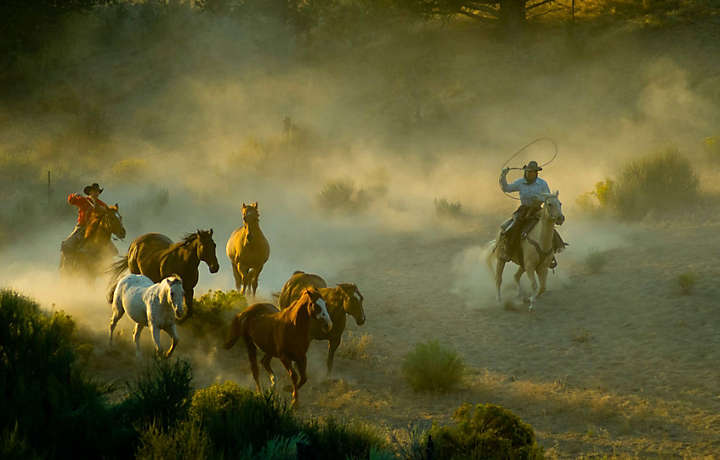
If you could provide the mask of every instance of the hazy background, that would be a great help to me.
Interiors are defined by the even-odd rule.
[[[197,292],[234,287],[224,247],[232,230],[241,224],[241,203],[259,201],[262,228],[271,243],[271,257],[262,274],[259,288],[264,297],[277,290],[296,268],[318,273],[335,283],[338,271],[352,264],[371,263],[374,241],[402,233],[430,239],[472,234],[478,241],[457,257],[458,291],[480,305],[491,299],[479,261],[480,247],[518,204],[501,194],[496,180],[506,158],[538,136],[555,139],[560,154],[541,174],[558,191],[568,219],[562,230],[576,252],[623,245],[623,234],[613,223],[593,224],[580,215],[574,200],[598,181],[613,176],[626,161],[672,146],[694,161],[704,190],[717,192],[718,168],[708,138],[718,135],[720,120],[720,30],[713,16],[692,24],[663,15],[660,23],[634,17],[588,16],[571,28],[564,13],[554,13],[511,35],[464,19],[428,19],[394,7],[384,9],[370,2],[334,2],[309,25],[261,9],[223,14],[182,2],[121,2],[63,15],[52,30],[56,32],[29,51],[15,51],[1,73],[0,148],[0,285],[21,289],[43,301],[107,322],[102,279],[90,288],[58,281],[59,242],[73,229],[76,211],[64,202],[66,196],[95,181],[104,186],[103,201],[119,204],[129,237],[117,244],[122,254],[133,239],[146,232],[161,232],[175,239],[199,228],[214,228],[221,271],[211,276],[203,263]],[[357,212],[327,212],[317,198],[327,183],[345,181],[364,191],[364,206]],[[519,167],[532,158],[546,163],[553,155],[552,145],[539,142],[509,165]],[[439,197],[461,203],[465,220],[438,217],[433,201]]]

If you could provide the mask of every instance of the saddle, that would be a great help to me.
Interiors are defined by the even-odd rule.
[[[515,216],[517,220],[505,236],[505,247],[504,252],[507,258],[514,263],[520,266],[524,266],[524,259],[521,241],[527,239],[528,234],[530,233],[540,220],[540,208],[531,208],[526,212]],[[563,241],[558,232],[554,229],[553,234],[553,242],[551,252],[545,256],[553,257],[549,268],[554,269],[557,265],[554,254],[563,250],[568,244]],[[540,247],[535,243],[537,251],[542,254]]]

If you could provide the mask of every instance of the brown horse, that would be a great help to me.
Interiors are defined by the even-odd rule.
[[[216,273],[219,269],[219,264],[216,257],[216,245],[212,238],[213,230],[207,231],[199,230],[194,233],[187,234],[180,242],[174,243],[167,236],[156,233],[150,233],[140,236],[131,243],[126,256],[113,264],[110,270],[113,274],[108,293],[108,302],[112,303],[113,294],[119,278],[126,269],[135,274],[141,274],[146,276],[156,283],[171,275],[179,275],[183,281],[185,304],[187,311],[184,320],[191,315],[194,292],[194,288],[197,284],[199,277],[198,267],[201,261],[205,261],[211,273]]]
[[[126,235],[126,231],[122,223],[122,218],[119,213],[119,206],[116,204],[105,209],[98,207],[90,216],[84,235],[84,240],[77,250],[69,254],[63,254],[64,261],[61,265],[64,270],[75,272],[81,271],[90,276],[95,276],[101,273],[101,266],[119,253],[111,239],[113,234],[122,240]]]
[[[284,285],[279,298],[279,307],[283,309],[287,308],[300,297],[304,289],[308,287],[314,287],[319,291],[326,303],[329,314],[333,323],[333,328],[329,331],[323,330],[321,326],[313,322],[310,331],[310,337],[314,340],[328,340],[327,375],[331,375],[334,359],[334,355],[341,342],[343,332],[346,325],[346,314],[353,316],[357,325],[363,325],[366,319],[363,307],[363,297],[354,283],[341,283],[332,288],[328,288],[324,279],[317,275],[296,271]]]
[[[251,368],[258,392],[262,391],[259,380],[256,354],[258,346],[265,354],[261,361],[270,377],[271,384],[274,388],[276,380],[270,364],[273,357],[279,358],[289,374],[292,382],[292,404],[296,407],[298,399],[298,391],[307,380],[306,371],[307,360],[306,355],[310,342],[309,336],[311,319],[321,320],[327,330],[331,330],[333,324],[330,318],[325,304],[319,291],[313,288],[306,288],[295,302],[287,309],[280,311],[274,305],[266,303],[257,303],[252,305],[233,319],[225,349],[229,349],[242,337],[247,348]],[[293,366],[293,362],[297,365],[297,371]]]
[[[244,295],[251,287],[253,296],[255,296],[258,284],[259,275],[268,259],[270,254],[269,244],[259,226],[259,214],[257,201],[250,205],[242,204],[242,212],[244,225],[233,231],[226,245],[226,253],[232,265],[236,288]]]

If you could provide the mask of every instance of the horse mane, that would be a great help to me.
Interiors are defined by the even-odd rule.
[[[196,232],[186,233],[182,238],[180,242],[183,245],[188,245],[193,243],[196,239],[200,239],[204,236],[211,237],[210,231],[206,230],[197,230]]]
[[[311,298],[306,289],[305,289],[297,300],[291,304],[290,308],[284,310],[287,314],[288,319],[293,325],[297,325],[297,320],[298,314],[302,308],[306,307],[308,304],[313,302]],[[308,310],[308,317],[310,316],[310,312]]]

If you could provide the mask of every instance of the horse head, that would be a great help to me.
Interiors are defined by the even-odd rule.
[[[117,203],[113,206],[110,206],[106,214],[105,219],[107,219],[111,233],[115,235],[120,239],[124,239],[126,235],[126,231],[122,223],[122,217],[119,212],[119,206]]]
[[[114,206],[110,206],[106,209],[100,208],[94,211],[91,216],[85,234],[85,239],[95,239],[97,243],[105,239],[109,240],[112,233],[122,240],[126,235],[126,231],[122,223],[122,218],[119,213],[119,207],[116,203]]]
[[[219,263],[216,256],[216,245],[212,237],[213,235],[213,229],[208,230],[199,230],[195,233],[197,242],[197,255],[200,260],[206,262],[211,273],[216,273],[219,269]]]
[[[183,305],[184,299],[184,291],[182,279],[179,275],[170,275],[162,281],[167,295],[166,302],[173,308],[176,319],[181,319],[184,313],[184,309]]]
[[[554,193],[543,194],[543,199],[544,203],[543,210],[543,214],[546,218],[550,220],[556,225],[561,225],[565,222],[565,217],[562,211],[562,204],[559,199],[559,190]]]
[[[312,287],[304,289],[302,297],[307,297],[306,303],[308,306],[308,312],[311,317],[316,320],[322,321],[323,325],[322,329],[325,332],[329,332],[332,328],[332,321],[329,315],[326,304],[319,291]]]
[[[246,223],[259,223],[259,211],[257,201],[247,206],[243,201],[242,206],[242,211],[243,221]]]
[[[363,325],[366,319],[363,307],[363,300],[364,298],[355,284],[349,283],[338,284],[345,296],[343,303],[343,307],[344,311],[355,319],[357,325]]]

